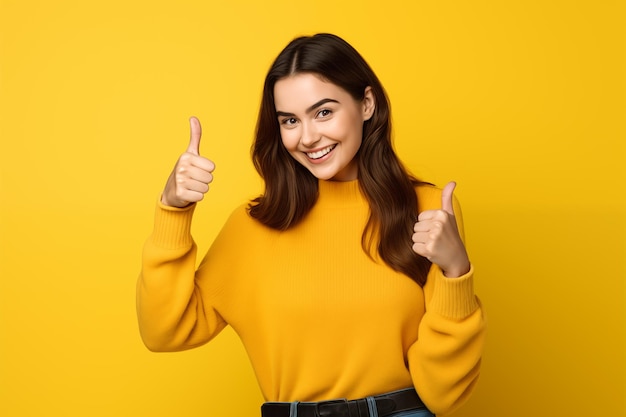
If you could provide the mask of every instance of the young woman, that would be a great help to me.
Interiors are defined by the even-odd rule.
[[[481,306],[473,290],[473,270],[463,243],[462,222],[452,182],[442,190],[410,177],[392,149],[389,105],[382,85],[363,58],[345,41],[329,33],[294,39],[278,56],[266,77],[252,155],[255,166],[265,182],[264,194],[234,211],[195,271],[197,249],[189,232],[195,203],[202,199],[212,180],[213,162],[199,155],[200,123],[192,117],[190,146],[174,167],[156,210],[155,228],[144,249],[143,266],[137,289],[139,323],[144,342],[151,351],[172,351],[193,348],[208,342],[228,324],[238,333],[248,353],[266,401],[262,408],[263,417],[352,416],[429,416],[451,412],[469,398],[479,374],[485,327]]]

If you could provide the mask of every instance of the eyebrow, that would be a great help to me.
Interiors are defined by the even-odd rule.
[[[330,102],[333,103],[340,103],[336,100],[328,98],[323,98],[325,99],[320,100],[311,106],[306,109],[306,114],[310,113],[317,108],[325,104]],[[282,116],[286,117],[295,116],[295,114],[281,111],[276,111],[277,116]]]

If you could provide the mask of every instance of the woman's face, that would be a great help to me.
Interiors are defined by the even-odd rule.
[[[315,75],[308,73],[302,73],[279,80],[275,85],[274,92],[275,107],[283,144],[292,157],[310,171],[315,177],[325,180],[347,181],[357,179],[357,162],[354,158],[362,143],[363,123],[372,116],[375,103],[370,86],[366,88],[364,98],[358,102],[347,91],[332,83],[323,81]]]

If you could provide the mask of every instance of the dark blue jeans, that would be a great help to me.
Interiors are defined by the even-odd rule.
[[[417,410],[405,411],[397,413],[392,414],[388,417],[434,417],[436,416],[429,411],[430,410],[424,409],[419,409]],[[370,411],[370,415],[371,417],[371,413]]]

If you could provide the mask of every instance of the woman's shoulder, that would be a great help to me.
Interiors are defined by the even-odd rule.
[[[232,229],[237,229],[241,232],[249,233],[250,231],[265,232],[271,230],[250,215],[250,206],[256,204],[253,200],[252,202],[241,203],[232,210],[226,222],[225,227]]]
[[[253,220],[249,213],[249,203],[241,203],[234,208],[231,212],[227,219],[226,223],[244,224],[252,222]]]
[[[418,201],[418,211],[421,212],[426,210],[430,210],[437,209],[441,208],[441,199],[442,189],[435,185],[428,183],[423,182],[416,185],[415,189]]]
[[[258,236],[264,236],[267,232],[260,224],[249,215],[247,203],[243,203],[234,207],[227,216],[223,224],[216,240],[221,245],[225,245],[231,248],[236,247],[241,247],[242,240],[248,242],[256,240]]]

